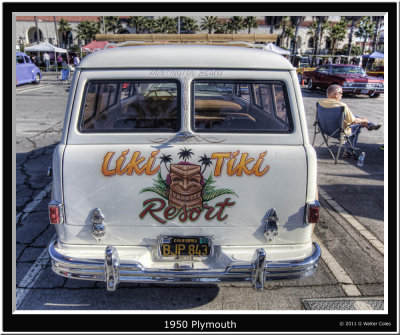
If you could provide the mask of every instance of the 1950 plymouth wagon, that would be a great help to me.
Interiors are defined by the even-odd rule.
[[[84,58],[75,72],[71,87],[61,142],[56,147],[53,158],[53,188],[49,211],[50,222],[55,226],[59,238],[48,247],[54,272],[65,277],[105,282],[108,290],[115,290],[119,282],[160,283],[216,283],[224,281],[249,281],[259,291],[267,280],[300,278],[313,274],[320,256],[320,248],[311,238],[314,224],[318,221],[319,207],[317,196],[315,151],[309,143],[303,103],[295,68],[282,56],[259,49],[228,46],[174,45],[153,45],[116,48],[97,52]]]

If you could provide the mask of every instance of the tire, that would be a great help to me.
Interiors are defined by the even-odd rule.
[[[370,98],[379,98],[380,97],[380,93],[378,94],[370,95]]]
[[[40,75],[38,72],[35,77],[35,80],[32,82],[35,84],[39,84],[41,79],[40,76]]]
[[[307,87],[309,89],[314,89],[315,87],[315,86],[311,78],[309,80],[308,78]]]

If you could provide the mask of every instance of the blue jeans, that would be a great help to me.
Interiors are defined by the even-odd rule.
[[[353,147],[354,148],[355,148],[358,141],[358,137],[361,131],[362,125],[360,124],[355,124],[350,126],[351,130],[351,135],[349,139]],[[349,150],[350,150],[349,144],[346,141],[346,149]],[[369,121],[366,127],[368,128],[371,124]],[[354,116],[357,118],[359,118],[358,114]]]

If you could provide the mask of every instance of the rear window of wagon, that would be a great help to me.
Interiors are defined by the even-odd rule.
[[[86,84],[83,102],[80,113],[79,124],[79,131],[84,133],[113,132],[175,132],[179,131],[180,125],[180,102],[181,90],[179,82],[175,80],[98,80],[94,81],[90,81]]]
[[[192,127],[196,132],[255,133],[289,133],[293,131],[293,123],[285,83],[278,81],[265,81],[203,80],[195,80],[192,84],[192,121]]]

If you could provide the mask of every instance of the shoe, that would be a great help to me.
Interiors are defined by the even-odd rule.
[[[352,157],[352,154],[350,152],[346,151],[347,152],[343,152],[343,155],[342,153],[341,158],[348,158]]]
[[[376,130],[380,129],[380,128],[382,125],[382,123],[375,124],[373,123],[369,123],[369,125],[367,129],[370,131],[372,130]]]

